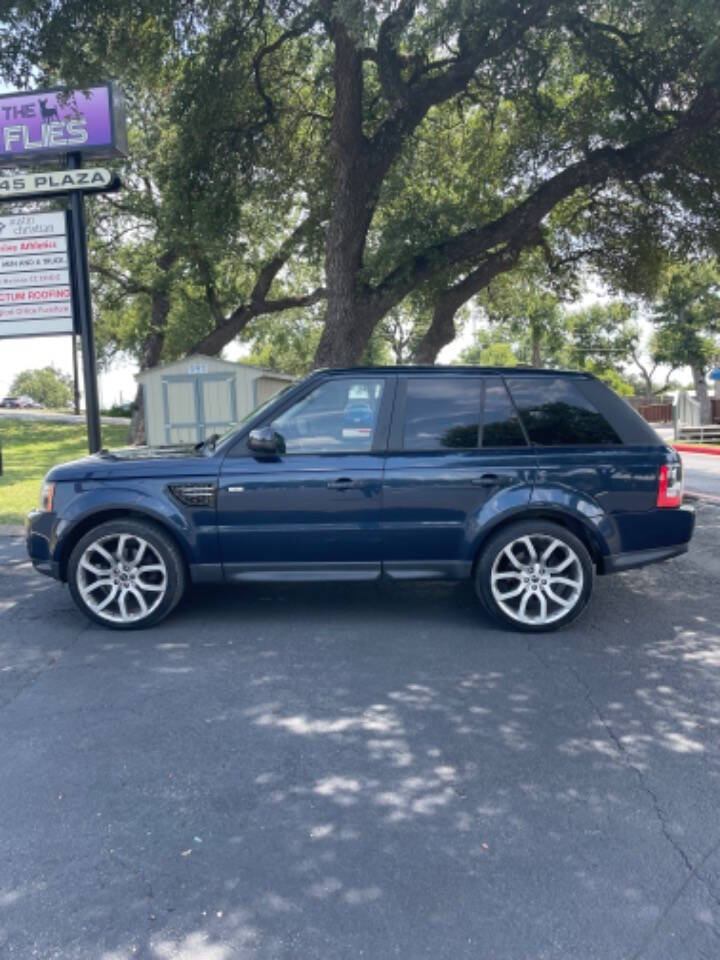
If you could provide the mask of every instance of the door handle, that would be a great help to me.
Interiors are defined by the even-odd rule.
[[[356,486],[356,482],[349,478],[339,478],[326,484],[329,489],[344,490],[352,488]]]
[[[490,487],[507,484],[513,480],[511,476],[488,473],[472,479],[472,484],[477,486]]]

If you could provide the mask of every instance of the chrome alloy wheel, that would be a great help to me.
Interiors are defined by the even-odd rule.
[[[530,625],[550,624],[568,614],[580,600],[584,584],[584,573],[579,557],[568,544],[548,534],[531,534],[513,539],[498,554],[491,569],[491,589],[494,600],[507,616],[520,623]]]
[[[76,576],[77,588],[86,606],[100,618],[117,623],[127,623],[144,619],[159,606],[166,594],[168,581],[166,565],[157,550],[148,541],[137,535],[120,533],[103,536],[89,545],[84,551],[78,563]]]

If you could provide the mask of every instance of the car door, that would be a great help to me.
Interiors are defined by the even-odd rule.
[[[500,509],[510,509],[528,504],[538,463],[501,378],[460,373],[443,375],[429,374],[403,378],[399,384],[388,449],[383,490],[383,569],[392,578],[419,578],[431,576],[464,576],[469,573],[478,536],[483,525]]]
[[[373,579],[381,574],[380,514],[384,455],[396,377],[358,373],[313,380],[306,393],[289,401],[287,406],[265,423],[281,437],[282,452],[268,457],[251,452],[244,439],[223,460],[218,491],[218,528],[225,575],[229,579]]]

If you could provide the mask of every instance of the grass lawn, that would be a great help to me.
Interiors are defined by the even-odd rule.
[[[15,420],[3,417],[0,421],[0,443],[2,447],[3,473],[0,477],[0,524],[15,524],[22,523],[27,512],[37,505],[41,483],[45,474],[53,465],[80,457],[87,453],[87,437],[85,425],[48,422],[44,420]],[[120,425],[102,425],[103,446],[110,448],[127,445],[128,426]]]

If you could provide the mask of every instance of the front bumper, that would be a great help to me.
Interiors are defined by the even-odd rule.
[[[38,510],[32,510],[27,517],[25,525],[26,546],[29,557],[36,570],[55,579],[61,579],[60,563],[53,559],[51,544],[54,540],[54,534],[57,518],[56,513]]]

